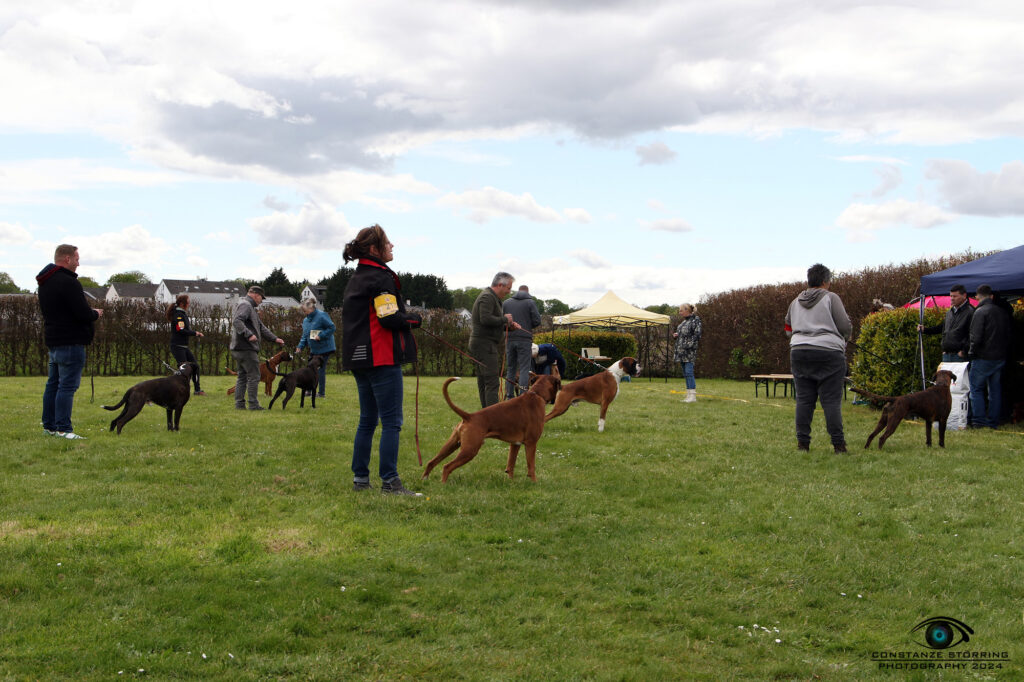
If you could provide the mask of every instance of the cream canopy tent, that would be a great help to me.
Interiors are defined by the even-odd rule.
[[[612,292],[608,292],[592,305],[569,314],[553,318],[553,325],[581,325],[612,328],[644,328],[644,338],[649,342],[649,331],[652,326],[670,325],[670,316],[647,311],[629,304]],[[646,343],[644,364],[649,366],[650,352],[650,344]]]
[[[603,327],[624,327],[670,325],[670,316],[651,312],[630,305],[611,291],[607,291],[600,299],[590,306],[563,316],[558,316],[553,319],[553,323],[557,325],[583,325]]]

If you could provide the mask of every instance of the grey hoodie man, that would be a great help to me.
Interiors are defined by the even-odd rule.
[[[816,264],[808,270],[808,287],[790,305],[785,318],[785,330],[790,339],[792,371],[797,404],[795,418],[798,450],[809,450],[811,438],[811,424],[816,403],[820,400],[825,417],[827,430],[836,453],[847,452],[841,413],[842,391],[846,373],[845,347],[847,339],[852,335],[852,323],[839,296],[829,291],[831,272],[822,264]]]
[[[529,293],[528,287],[524,285],[510,298],[505,300],[502,305],[503,314],[512,315],[512,321],[519,324],[521,328],[509,331],[506,348],[506,398],[511,398],[527,389],[529,382],[529,373],[532,367],[532,330],[541,324],[541,318],[534,299]],[[516,388],[514,381],[518,383],[520,388]]]

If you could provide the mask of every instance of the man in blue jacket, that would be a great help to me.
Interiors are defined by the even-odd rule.
[[[74,396],[79,386],[86,359],[85,347],[93,341],[94,323],[103,313],[103,309],[92,309],[86,301],[83,289],[76,273],[80,259],[77,247],[62,243],[56,248],[53,263],[48,265],[37,275],[38,299],[44,323],[44,339],[49,352],[49,374],[43,398],[42,422],[45,434],[72,440],[85,438],[74,432],[71,419]]]
[[[302,323],[302,337],[296,349],[297,354],[301,352],[304,347],[309,347],[311,355],[319,355],[323,357],[319,372],[318,393],[317,397],[321,399],[325,397],[326,374],[328,360],[336,351],[336,345],[334,337],[336,326],[326,312],[317,309],[315,299],[307,298],[302,301],[301,308],[306,315]]]

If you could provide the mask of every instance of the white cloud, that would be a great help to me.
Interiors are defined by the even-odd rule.
[[[693,227],[685,220],[677,218],[672,218],[668,219],[662,219],[651,221],[641,221],[649,230],[679,233],[692,231]]]
[[[116,167],[85,159],[70,158],[66,159],[42,159],[23,161],[0,162],[0,204],[35,203],[52,200],[47,196],[57,193],[86,189],[117,187],[153,187],[178,183],[188,180],[184,175],[168,171]]]
[[[639,165],[645,165],[651,164],[656,165],[666,164],[676,159],[677,153],[671,149],[663,142],[655,142],[649,145],[645,145],[637,146],[635,150],[639,158]]]
[[[461,211],[470,221],[481,223],[500,217],[517,217],[541,223],[563,222],[562,216],[557,210],[540,205],[529,192],[517,196],[490,186],[480,190],[471,190],[460,194],[450,193],[439,199],[438,204]]]
[[[986,173],[978,171],[969,162],[952,160],[934,160],[929,163],[926,172],[926,177],[937,180],[940,185],[940,192],[953,211],[964,214],[986,216],[1024,215],[1024,162],[1016,161],[1004,164],[998,173]]]
[[[879,204],[870,204],[856,203],[848,206],[836,220],[836,226],[847,231],[848,241],[867,241],[875,238],[875,233],[880,230],[906,225],[917,228],[927,229],[953,221],[957,216],[934,206],[919,202],[912,202],[902,199]]]
[[[563,213],[568,220],[579,223],[588,223],[592,222],[592,217],[587,210],[580,208],[569,208],[564,209]]]
[[[79,273],[92,277],[98,281],[104,281],[110,275],[125,271],[140,270],[152,278],[161,278],[163,266],[175,260],[176,248],[162,238],[153,235],[140,225],[131,225],[118,232],[110,232],[92,235],[69,235],[64,241],[78,246],[81,259]]]
[[[877,163],[891,165],[909,165],[909,163],[901,159],[893,157],[876,156],[868,155],[851,155],[847,156],[835,157],[837,160],[852,163]]]
[[[196,22],[194,13],[157,5],[37,3],[11,17],[0,37],[0,74],[11,96],[0,111],[0,125],[32,131],[97,131],[139,150],[174,146],[195,160],[269,169],[295,176],[357,168],[382,172],[407,150],[442,140],[492,139],[542,130],[573,131],[587,138],[619,139],[672,127],[763,134],[801,127],[835,131],[847,138],[870,137],[926,143],[1024,134],[1024,104],[1017,95],[1024,87],[1024,9],[1019,4],[899,3],[879,6],[850,3],[680,3],[667,0],[559,4],[491,3],[484,12],[476,2],[455,0],[441,4],[383,0],[369,5],[330,0],[310,0],[301,11],[222,11]],[[643,163],[664,162],[672,151],[659,142],[637,149]]]
[[[279,200],[274,196],[269,196],[269,195],[264,198],[263,203],[264,206],[278,212],[284,212],[291,209],[291,205],[284,201]]]
[[[903,179],[902,172],[898,166],[889,164],[881,167],[875,170],[876,174],[880,176],[881,180],[879,185],[873,190],[872,195],[875,198],[880,198],[902,184]]]
[[[9,246],[30,244],[31,240],[31,233],[19,224],[4,222],[0,221],[0,244]]]
[[[343,214],[331,207],[306,204],[296,213],[276,212],[270,215],[250,219],[248,222],[262,244],[270,245],[298,247],[321,250],[341,250],[346,242],[356,235]]]
[[[601,269],[611,267],[611,263],[596,253],[590,250],[582,250],[575,250],[567,254],[589,268],[597,268]]]

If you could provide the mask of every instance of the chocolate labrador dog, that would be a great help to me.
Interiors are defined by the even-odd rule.
[[[950,386],[957,376],[948,370],[939,370],[934,376],[934,385],[925,390],[898,397],[881,396],[856,388],[851,390],[869,399],[885,403],[878,423],[875,429],[869,436],[865,445],[865,450],[869,447],[873,438],[885,428],[885,432],[878,438],[878,449],[882,448],[885,440],[889,438],[905,417],[915,415],[925,420],[926,428],[926,443],[929,448],[932,444],[932,422],[937,420],[939,427],[939,446],[943,447],[948,416],[952,405]]]
[[[324,361],[323,356],[313,354],[307,366],[286,374],[281,374],[273,370],[275,374],[282,377],[278,384],[277,390],[267,409],[272,409],[274,402],[283,392],[288,393],[282,402],[282,409],[285,409],[288,402],[297,388],[301,389],[300,398],[300,408],[304,406],[305,391],[310,391],[311,405],[315,410],[316,389],[319,377],[319,370]]]
[[[171,376],[148,380],[138,383],[127,390],[119,403],[112,406],[101,406],[105,409],[112,411],[124,406],[123,412],[110,422],[110,431],[116,431],[119,436],[125,424],[139,414],[147,402],[151,402],[166,409],[168,430],[178,431],[182,412],[191,395],[189,384],[192,374],[198,370],[198,366],[191,362],[186,362]]]

